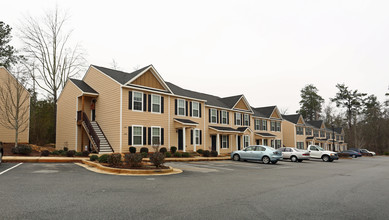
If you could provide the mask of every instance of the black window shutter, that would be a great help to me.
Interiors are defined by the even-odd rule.
[[[129,91],[129,109],[132,109],[132,91]]]
[[[219,123],[219,110],[216,110],[217,114],[217,123]]]
[[[202,130],[198,131],[200,132],[200,145],[202,145]]]
[[[190,102],[189,115],[192,116],[192,102]]]
[[[147,137],[146,131],[146,127],[143,127],[143,145],[146,145],[146,135]]]
[[[211,109],[209,109],[209,122],[211,122]]]
[[[249,116],[248,114],[248,125],[251,126],[250,114]]]
[[[227,112],[227,124],[229,124],[229,112]]]
[[[191,134],[190,138],[191,142],[190,142],[192,146],[193,144],[193,130],[191,130],[190,134]]]
[[[175,99],[175,115],[177,115],[177,99]]]
[[[201,119],[201,111],[202,113],[201,107],[201,103],[199,103],[199,116]]]
[[[164,128],[161,128],[161,145],[164,145]]]
[[[151,95],[148,95],[148,112],[151,112],[151,106],[152,108],[151,103]]]
[[[238,113],[234,113],[234,125],[237,125],[236,120],[236,114]]]
[[[188,116],[188,101],[186,101],[186,116]]]
[[[132,145],[132,127],[130,126],[128,126],[128,145]]]
[[[222,119],[223,111],[220,111],[219,115],[220,119],[219,118],[220,123],[223,123]]]
[[[148,130],[148,145],[151,145],[151,139],[152,135],[151,131],[151,127],[149,127]]]
[[[161,113],[164,113],[164,97],[161,97]]]
[[[243,118],[244,114],[241,114],[241,121],[239,125],[244,125],[244,120],[243,122],[244,116]]]
[[[227,135],[227,148],[229,148],[229,141],[230,137],[231,136]]]
[[[147,96],[148,95],[144,94],[143,107],[143,111],[147,111]]]

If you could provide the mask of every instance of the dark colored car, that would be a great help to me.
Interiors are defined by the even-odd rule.
[[[349,150],[357,152],[362,154],[362,153],[361,149],[355,148],[350,148]]]
[[[363,155],[359,152],[358,152],[351,150],[348,150],[340,152],[342,154],[348,154],[349,156],[355,158],[360,157]]]
[[[0,143],[0,164],[2,163],[3,149],[3,145],[1,141]]]

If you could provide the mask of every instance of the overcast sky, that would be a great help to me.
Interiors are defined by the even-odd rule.
[[[70,14],[68,27],[74,29],[72,37],[73,42],[79,42],[87,53],[87,63],[111,68],[113,58],[121,70],[132,72],[134,68],[152,64],[164,79],[185,88],[224,97],[243,93],[251,104],[256,107],[276,105],[281,109],[288,109],[288,113],[293,113],[299,108],[300,90],[307,84],[314,84],[319,90],[319,94],[327,101],[337,93],[336,83],[344,83],[351,88],[364,92],[377,95],[380,101],[384,100],[389,84],[389,1],[339,1],[294,1],[290,0],[282,1],[209,1],[113,1],[79,1],[57,1],[58,6]],[[41,16],[45,11],[55,9],[55,1],[49,0],[21,0],[3,1],[0,19],[14,28],[14,36],[24,15]],[[16,36],[12,43],[15,47],[21,48]]]

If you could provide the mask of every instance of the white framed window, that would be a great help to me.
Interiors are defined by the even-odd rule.
[[[300,126],[296,126],[296,134],[299,135],[304,135],[304,128]]]
[[[263,139],[263,145],[268,146],[268,139]]]
[[[152,111],[154,113],[161,113],[161,96],[159,95],[154,95],[154,93],[151,97]]]
[[[268,131],[267,130],[267,120],[262,120],[262,130]]]
[[[244,147],[246,147],[250,145],[250,141],[249,137],[251,136],[247,135],[244,135]]]
[[[195,129],[194,132],[194,140],[195,138],[194,142],[196,145],[200,145],[200,130],[199,129]]]
[[[217,110],[215,109],[211,109],[211,123],[217,123]]]
[[[312,129],[307,127],[306,129],[305,127],[305,134],[308,135],[312,135]]]
[[[155,145],[161,145],[161,128],[156,126],[154,127],[155,126],[151,127],[151,136],[152,146]]]
[[[297,148],[300,149],[304,149],[304,142],[297,142]]]
[[[280,121],[276,121],[276,131],[279,131],[280,133],[281,129],[281,122]]]
[[[255,126],[255,130],[260,130],[261,122],[261,120],[259,119],[255,119],[255,124],[254,122]]]
[[[143,94],[142,92],[138,92],[134,91],[133,94],[133,110],[136,111],[143,111]]]
[[[271,140],[271,147],[273,147],[274,149],[275,145],[275,140]]]
[[[222,137],[222,148],[228,148],[228,139],[227,141],[228,137],[229,136],[225,135],[220,136]]]
[[[271,126],[271,131],[276,131],[276,128],[275,121],[272,121],[270,122]],[[272,147],[273,147],[273,146],[272,145]]]
[[[136,126],[132,126],[132,144],[135,146],[142,146],[143,144],[143,126],[138,126],[134,125]]]
[[[241,113],[235,113],[236,125],[242,125],[241,118]]]
[[[192,102],[192,117],[199,117],[199,103],[197,102]]]
[[[178,112],[177,110],[178,114],[178,115],[182,116],[186,116],[186,109],[185,100],[179,99],[178,100],[178,106],[177,104]]]
[[[249,126],[249,115],[248,114],[244,114],[244,126]]]
[[[277,149],[281,147],[281,140],[275,140],[275,149]]]
[[[221,112],[222,117],[221,124],[227,124],[227,120],[228,122],[227,117],[227,111],[223,110]]]

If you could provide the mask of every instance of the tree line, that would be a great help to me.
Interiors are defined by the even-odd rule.
[[[382,103],[378,101],[377,96],[360,92],[356,89],[354,90],[343,84],[336,84],[337,92],[334,97],[330,98],[329,102],[335,104],[336,108],[329,106],[323,107],[324,99],[318,94],[318,90],[314,85],[310,84],[304,87],[301,91],[300,109],[296,112],[301,114],[304,119],[308,121],[317,120],[324,120],[325,124],[327,128],[336,127],[343,127],[345,131],[345,140],[348,144],[348,148],[365,148],[380,153],[389,152],[389,92],[384,95],[388,98]]]

